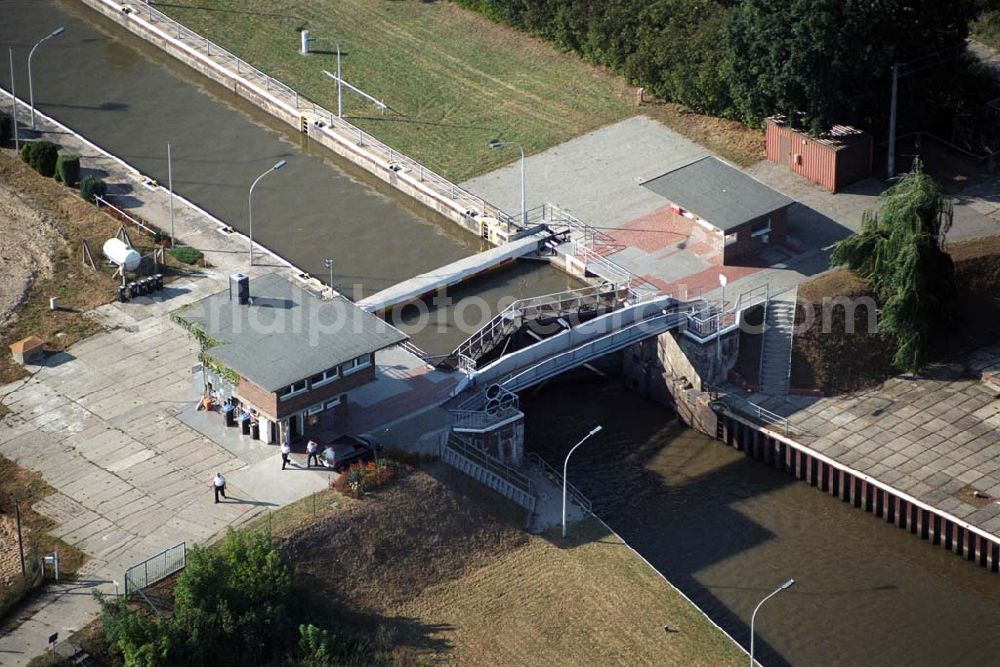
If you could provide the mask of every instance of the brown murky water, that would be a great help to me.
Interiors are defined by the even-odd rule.
[[[575,374],[522,397],[521,405],[527,416],[527,446],[561,468],[563,455],[595,424],[605,429],[575,452],[569,466],[569,477],[592,501],[600,516],[744,646],[748,646],[750,614],[758,601],[787,578],[794,577],[797,585],[769,601],[757,615],[757,656],[764,665],[883,665],[889,667],[924,665],[997,665],[1000,658],[1000,577],[941,549],[933,547],[894,527],[677,423],[666,409],[647,402],[611,381]],[[672,620],[650,619],[652,633]]]
[[[163,183],[167,183],[166,144],[171,143],[175,191],[241,231],[246,231],[249,184],[279,159],[287,160],[287,167],[261,181],[254,191],[254,238],[307,272],[328,280],[324,259],[334,259],[334,286],[353,297],[368,294],[483,249],[481,241],[286,126],[82,5],[66,0],[0,0],[0,85],[10,90],[7,47],[13,45],[18,94],[27,100],[27,55],[33,43],[61,25],[66,32],[40,46],[32,62],[36,107]],[[450,294],[453,299],[477,296],[489,311],[504,297],[545,294],[576,286],[572,279],[544,264],[525,263],[495,272]],[[452,307],[432,315],[444,323],[430,330],[411,331],[417,344],[431,352],[448,351],[469,334],[455,325]],[[479,307],[469,307],[464,319],[475,324]]]

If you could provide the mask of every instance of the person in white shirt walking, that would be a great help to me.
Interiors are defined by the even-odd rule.
[[[213,484],[215,503],[218,504],[220,495],[225,499],[227,499],[225,491],[225,479],[221,472],[217,472],[213,479]]]
[[[290,445],[287,443],[282,443],[280,448],[281,452],[282,460],[282,470],[286,470],[286,467],[290,462],[289,458],[291,451]]]
[[[313,440],[309,440],[307,444],[307,468],[312,467],[314,460],[317,467],[320,467],[319,454],[319,444]]]

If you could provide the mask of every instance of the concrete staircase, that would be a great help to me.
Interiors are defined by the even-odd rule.
[[[788,394],[797,289],[793,289],[771,298],[767,306],[766,319],[767,326],[763,335],[760,372],[761,392],[768,395],[783,396]]]

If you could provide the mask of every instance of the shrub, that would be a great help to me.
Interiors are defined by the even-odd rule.
[[[12,119],[8,116],[0,114],[0,145],[6,145],[11,141],[13,130],[13,126]]]
[[[30,165],[31,163],[32,157],[34,150],[35,144],[31,142],[26,142],[28,143],[23,144],[20,150],[19,156],[22,161]]]
[[[197,263],[203,258],[203,254],[195,248],[188,246],[177,246],[168,250],[169,254],[179,261],[186,264],[192,265]]]
[[[404,465],[391,460],[381,458],[373,462],[359,462],[351,465],[347,470],[342,473],[334,483],[334,487],[337,491],[349,496],[360,498],[366,493],[386,485],[406,473],[412,470],[412,466]]]
[[[95,176],[87,176],[80,181],[80,193],[82,198],[89,202],[93,202],[96,196],[105,196],[107,192],[107,185],[103,180]]]
[[[56,180],[61,182],[70,187],[74,187],[78,183],[80,174],[80,158],[78,155],[64,154],[58,157],[56,164],[56,171],[55,176]]]
[[[29,163],[33,169],[43,176],[48,177],[54,176],[56,169],[56,164],[59,156],[57,146],[51,142],[42,140],[36,143],[30,155],[31,159]]]

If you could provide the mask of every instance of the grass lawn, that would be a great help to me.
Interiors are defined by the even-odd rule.
[[[335,112],[337,104],[335,83],[321,72],[336,70],[335,47],[329,40],[313,43],[318,52],[307,58],[298,55],[300,29],[308,29],[314,38],[336,37],[340,41],[343,78],[385,102],[392,109],[381,116],[367,101],[344,89],[344,112],[355,124],[457,183],[517,159],[517,149],[491,150],[486,146],[492,137],[521,142],[528,153],[535,153],[638,112],[630,86],[608,70],[587,64],[576,56],[508,27],[502,26],[447,2],[362,0],[200,0],[158,4],[158,8]],[[651,116],[745,165],[764,149],[761,134],[726,121],[684,112],[675,105],[655,105],[644,108]]]

